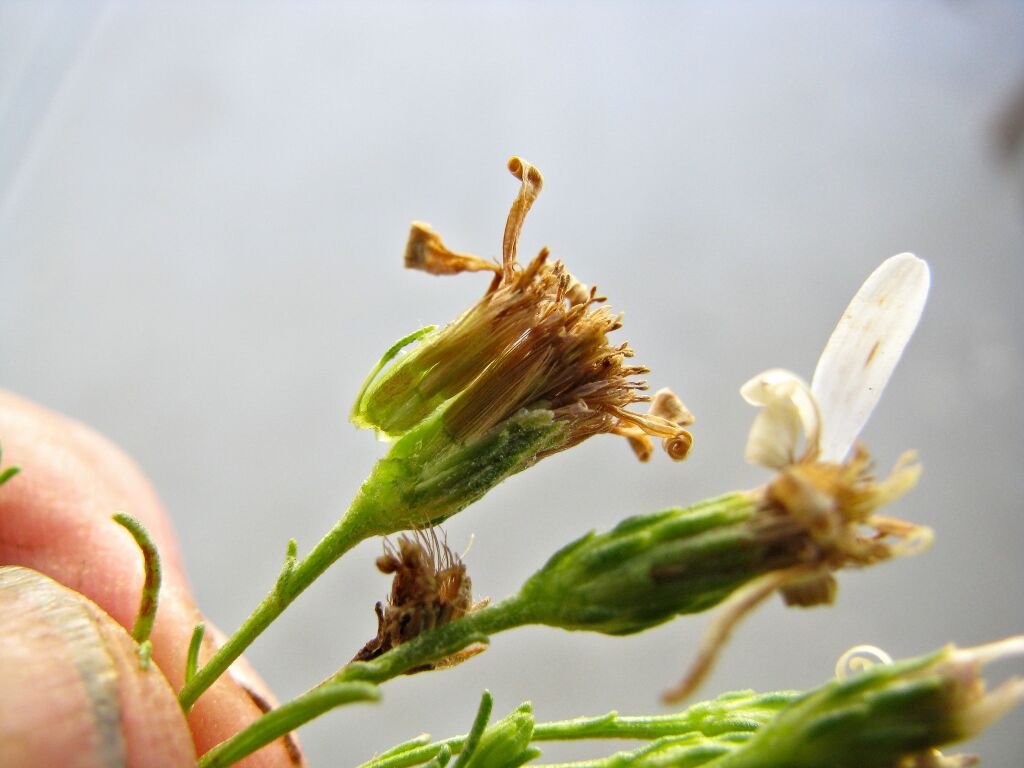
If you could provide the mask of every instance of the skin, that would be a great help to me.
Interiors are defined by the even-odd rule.
[[[90,678],[108,679],[102,674],[83,674],[82,669],[98,669],[87,659],[100,658],[116,682],[121,742],[126,766],[194,765],[193,752],[200,755],[259,717],[263,706],[275,700],[252,669],[240,661],[202,697],[185,720],[173,694],[183,685],[186,654],[194,626],[203,619],[192,596],[171,524],[154,492],[135,464],[111,442],[86,426],[12,394],[0,391],[0,435],[4,467],[17,464],[23,471],[0,488],[0,566],[24,566],[50,578],[15,578],[16,586],[0,584],[0,675],[4,680],[4,704],[0,704],[0,764],[13,768],[44,765],[111,766],[110,732],[102,733],[96,712],[104,710]],[[164,571],[159,606],[152,635],[154,669],[144,670],[135,662],[134,645],[127,633],[136,617],[143,580],[142,557],[130,534],[110,519],[114,511],[127,511],[144,523],[158,547]],[[275,768],[304,764],[296,742],[280,739],[238,764],[251,768]],[[217,634],[208,622],[200,663],[214,651]],[[52,605],[66,606],[66,614],[53,609]]]

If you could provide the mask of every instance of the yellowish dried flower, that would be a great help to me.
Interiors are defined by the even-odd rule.
[[[440,276],[469,271],[492,271],[495,275],[483,298],[451,324],[421,339],[418,346],[378,376],[376,371],[359,396],[352,417],[357,425],[374,428],[387,439],[403,436],[442,406],[445,430],[455,442],[472,442],[523,409],[545,409],[562,429],[560,437],[538,453],[536,459],[573,446],[595,434],[610,433],[625,435],[641,460],[650,458],[653,438],[660,438],[672,459],[685,459],[693,439],[683,427],[693,422],[693,416],[669,390],[659,391],[646,415],[629,411],[628,406],[652,400],[641,393],[648,387],[640,377],[649,369],[627,364],[634,351],[625,343],[613,346],[606,337],[621,326],[622,316],[601,305],[606,299],[576,280],[561,261],[551,260],[546,248],[524,266],[517,260],[517,246],[525,216],[544,185],[539,170],[519,158],[512,158],[507,167],[522,184],[506,221],[501,264],[449,250],[427,224],[413,223],[405,256],[406,266]]]

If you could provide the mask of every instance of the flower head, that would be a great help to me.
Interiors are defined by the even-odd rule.
[[[773,368],[751,379],[740,390],[745,400],[761,408],[751,429],[746,448],[747,460],[777,471],[773,480],[754,493],[759,511],[747,524],[754,542],[773,553],[772,566],[733,592],[708,630],[684,681],[665,695],[670,702],[685,698],[701,683],[738,620],[777,590],[789,605],[809,606],[832,603],[837,586],[832,573],[844,567],[866,566],[922,548],[932,540],[929,528],[877,514],[879,507],[898,498],[915,485],[921,470],[912,453],[905,453],[887,479],[876,481],[868,452],[854,442],[875,405],[918,322],[927,297],[930,279],[927,263],[908,253],[888,258],[869,276],[841,317],[822,354],[810,387],[796,374]]]
[[[586,288],[544,249],[524,267],[517,259],[517,245],[523,222],[543,183],[538,169],[514,157],[508,168],[522,183],[508,217],[503,240],[503,258],[500,264],[450,251],[426,225],[414,223],[406,254],[406,266],[441,275],[469,271],[493,271],[495,276],[481,300],[446,327],[416,332],[391,348],[370,375],[357,398],[351,418],[358,426],[374,428],[382,438],[395,441],[387,456],[378,463],[357,501],[362,524],[368,531],[382,534],[441,522],[485,494],[495,484],[547,456],[574,446],[595,434],[612,433],[626,437],[641,461],[650,457],[656,437],[673,460],[685,459],[693,440],[684,427],[694,419],[679,399],[666,388],[648,398],[642,376],[648,369],[627,363],[634,354],[627,343],[612,346],[607,335],[620,327],[622,318],[604,306],[595,288]],[[628,406],[649,402],[648,413],[633,412]],[[399,350],[415,341],[419,344],[399,358]]]
[[[927,263],[908,253],[887,260],[873,272],[847,307],[822,354],[810,387],[799,376],[781,369],[771,369],[749,380],[740,391],[746,400],[762,409],[755,419],[746,448],[747,459],[779,472],[766,489],[766,506],[804,526],[811,536],[813,555],[832,571],[847,564],[866,565],[930,541],[929,529],[874,514],[878,508],[904,494],[915,485],[921,470],[912,453],[904,454],[887,480],[875,480],[868,452],[855,441],[879,399],[890,376],[918,322],[926,300],[930,279]],[[787,601],[804,605],[830,601],[834,585],[830,578],[819,574],[781,589]],[[863,526],[873,529],[869,536],[864,534]],[[891,538],[902,542],[894,547]]]
[[[406,266],[440,276],[467,271],[491,271],[495,275],[483,298],[451,324],[420,339],[418,346],[379,375],[375,370],[359,395],[351,417],[357,425],[375,428],[385,438],[401,437],[443,405],[445,428],[456,441],[470,441],[524,408],[545,408],[562,428],[561,438],[537,457],[564,450],[599,432],[626,436],[642,461],[651,456],[651,438],[662,438],[666,451],[675,459],[685,458],[692,440],[685,427],[694,417],[669,390],[662,390],[652,399],[641,394],[648,386],[639,378],[649,369],[627,364],[634,353],[627,343],[612,345],[606,337],[621,326],[622,316],[601,305],[606,299],[574,278],[561,261],[550,259],[546,248],[525,266],[519,263],[516,249],[525,217],[544,184],[538,169],[514,156],[507,167],[522,184],[505,223],[501,264],[449,250],[427,224],[413,223],[405,257]],[[637,402],[652,402],[647,415],[626,410]]]

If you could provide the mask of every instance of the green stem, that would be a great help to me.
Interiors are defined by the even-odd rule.
[[[487,642],[489,636],[510,629],[536,622],[531,605],[518,594],[498,603],[467,615],[431,631],[424,633],[371,661],[350,663],[324,683],[361,681],[379,684],[402,674],[411,669],[448,656],[474,643]]]
[[[223,742],[200,759],[199,768],[219,768],[242,758],[338,705],[331,697],[323,694],[342,686],[361,684],[361,690],[366,690],[415,668],[448,656],[474,643],[487,641],[490,635],[532,622],[525,603],[517,596],[468,615],[417,637],[368,662],[353,662],[320,684],[260,718],[242,731]],[[341,703],[358,700],[349,698]]]
[[[614,711],[602,716],[536,724],[531,741],[552,741],[609,738],[651,740],[667,736],[679,736],[696,732],[708,735],[756,730],[764,723],[770,720],[787,704],[800,694],[793,692],[782,692],[754,695],[746,691],[722,696],[710,701],[699,703],[679,713],[647,716],[620,716]]]
[[[144,580],[138,612],[131,633],[133,640],[141,646],[148,640],[152,630],[158,605],[159,591],[161,583],[161,567],[159,555],[155,544],[147,531],[140,521],[126,513],[118,512],[111,518],[131,534],[142,553],[144,569]]]
[[[205,630],[205,623],[201,622],[195,626],[190,642],[186,658],[185,681],[186,684],[192,680],[196,673],[198,665],[198,656]]]
[[[183,687],[179,694],[179,703],[186,714],[201,694],[209,688],[262,632],[286,609],[288,605],[332,564],[351,548],[375,532],[367,529],[364,517],[358,513],[354,505],[305,558],[293,565],[289,562],[274,588],[230,638]]]
[[[452,768],[465,768],[477,746],[488,724],[493,705],[493,697],[486,689],[483,693],[476,717],[466,740],[465,744]]]
[[[442,748],[437,754],[424,768],[445,768],[450,761],[452,756],[450,749]]]
[[[752,733],[776,716],[780,710],[800,695],[796,692],[778,692],[759,694],[743,691],[722,695],[712,700],[696,704],[679,713],[648,716],[620,716],[614,711],[604,715],[536,724],[530,742],[594,739],[627,739],[648,740],[697,734],[706,736]],[[462,749],[467,736],[456,736],[430,743],[425,737],[419,737],[396,747],[363,764],[360,768],[408,768],[426,763],[445,746],[457,755]]]
[[[380,694],[376,686],[362,683],[333,683],[316,688],[284,706],[270,711],[253,724],[262,724],[260,729],[248,728],[214,748],[200,758],[197,765],[201,768],[222,768],[240,760],[279,736],[288,733],[317,715],[342,705],[355,702],[377,700]],[[265,734],[271,732],[278,734],[270,739],[265,739]]]

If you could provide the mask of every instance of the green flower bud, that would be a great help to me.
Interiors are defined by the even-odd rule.
[[[669,704],[686,698],[706,676],[737,621],[776,591],[788,604],[806,607],[833,602],[837,586],[833,572],[845,567],[865,567],[901,554],[913,553],[931,540],[928,529],[872,513],[876,505],[885,502],[893,480],[877,483],[864,471],[862,453],[843,465],[808,464],[785,469],[771,484],[748,492],[735,492],[688,507],[628,518],[610,531],[599,534],[591,533],[563,548],[525,583],[519,595],[533,622],[574,630],[589,630],[615,635],[635,633],[669,620],[677,615],[702,612],[724,602],[722,609],[709,627],[686,678],[663,697]],[[897,470],[895,483],[906,484],[902,472],[915,479],[914,470]]]
[[[757,736],[731,755],[713,763],[716,768],[887,768],[898,766],[930,766],[971,764],[954,758],[943,758],[934,751],[938,747],[975,736],[989,724],[1024,699],[1024,680],[1015,678],[987,693],[980,672],[983,664],[1009,656],[1024,654],[1024,636],[972,649],[956,649],[951,646],[927,656],[886,665],[877,665],[846,678],[837,679],[803,696],[762,727]]]
[[[529,703],[524,703],[507,717],[487,727],[463,768],[517,768],[539,755],[539,751],[529,746],[535,723]]]
[[[723,601],[733,590],[764,572],[793,564],[796,555],[787,544],[791,532],[782,526],[773,531],[761,529],[757,524],[757,494],[733,493],[684,509],[679,508],[628,518],[606,533],[591,533],[563,548],[523,586],[521,596],[529,603],[531,615],[537,622],[572,630],[590,630],[617,635],[634,633],[662,623],[677,615],[703,611]]]

